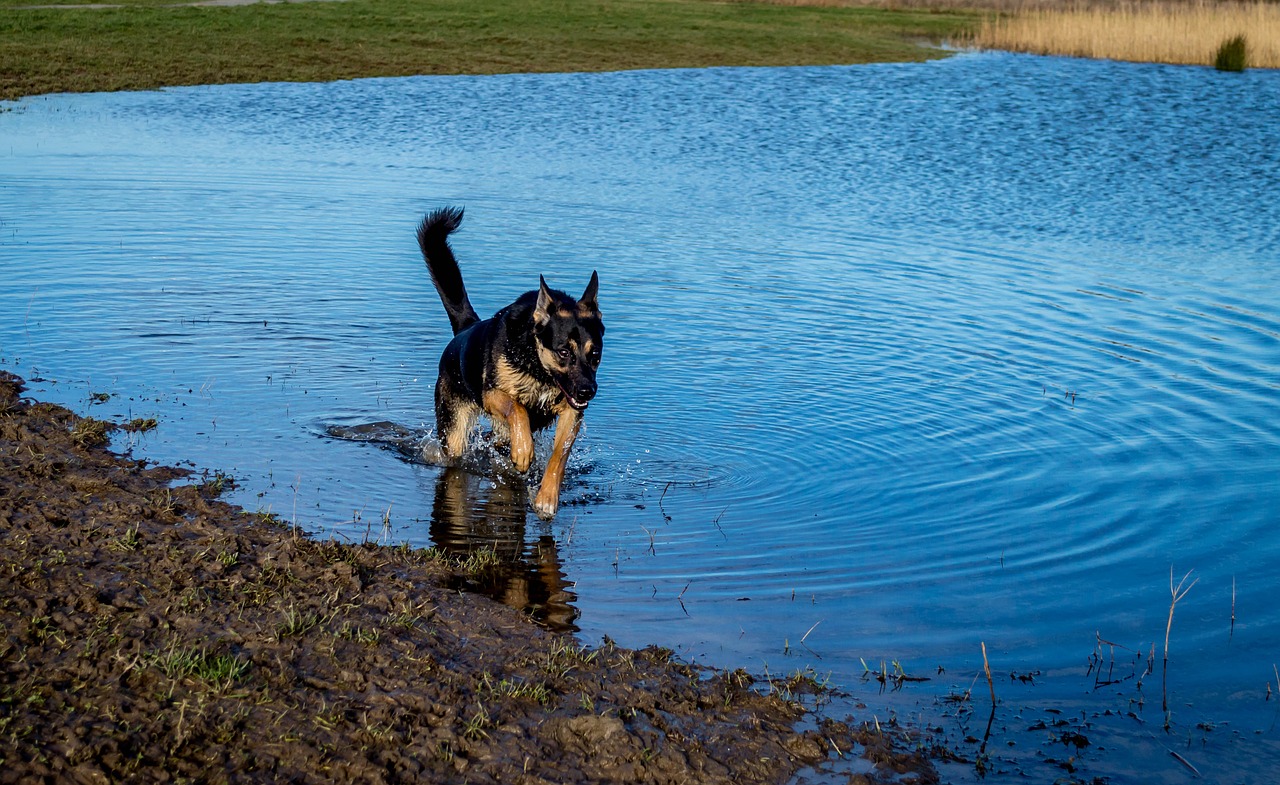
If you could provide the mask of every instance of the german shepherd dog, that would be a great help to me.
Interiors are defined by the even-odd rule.
[[[541,275],[539,289],[525,293],[490,318],[481,320],[472,306],[447,237],[461,226],[463,209],[447,207],[426,214],[416,233],[425,262],[450,320],[454,336],[442,354],[435,392],[437,431],[446,459],[455,460],[464,452],[470,430],[481,413],[489,415],[498,442],[509,444],[512,463],[518,472],[527,472],[534,458],[533,434],[557,421],[552,450],[532,507],[539,517],[548,521],[558,512],[560,488],[568,458],[587,407],[597,391],[596,372],[602,357],[604,327],[597,301],[598,277],[594,271],[581,299],[548,287]]]

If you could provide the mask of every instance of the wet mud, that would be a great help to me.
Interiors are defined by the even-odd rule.
[[[892,730],[821,718],[810,709],[820,702],[820,687],[802,676],[756,680],[743,671],[715,671],[683,663],[661,648],[586,647],[568,633],[542,628],[516,609],[452,587],[484,580],[485,564],[431,549],[315,541],[267,515],[252,514],[217,499],[230,479],[151,464],[111,451],[111,431],[157,427],[153,421],[110,423],[84,418],[56,405],[27,400],[19,378],[0,371],[0,782],[239,782],[774,783],[840,755],[864,758],[841,782],[936,782],[930,761],[899,743]]]

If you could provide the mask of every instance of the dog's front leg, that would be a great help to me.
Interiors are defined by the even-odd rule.
[[[555,516],[558,509],[560,489],[569,454],[580,428],[582,413],[566,405],[559,413],[552,451],[547,463],[540,488],[533,502],[533,509],[542,520],[550,520]]]
[[[509,430],[512,461],[517,471],[524,472],[528,470],[534,456],[534,446],[528,414],[526,408],[507,393],[497,389],[491,389],[484,394],[484,403],[486,411],[493,417],[500,417],[507,423]]]

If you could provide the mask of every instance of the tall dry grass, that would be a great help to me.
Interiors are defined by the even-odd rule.
[[[1280,4],[1261,2],[1144,2],[1026,10],[984,21],[971,44],[980,48],[1132,61],[1204,65],[1212,65],[1220,45],[1239,34],[1246,37],[1249,68],[1280,68]]]

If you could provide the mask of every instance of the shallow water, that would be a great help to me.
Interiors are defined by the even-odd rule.
[[[269,84],[27,99],[0,116],[0,360],[40,393],[96,416],[156,416],[163,425],[133,445],[141,456],[230,472],[241,484],[231,498],[328,536],[467,548],[490,542],[515,565],[494,592],[548,621],[631,645],[664,642],[691,658],[784,674],[809,666],[883,712],[924,718],[957,741],[972,732],[939,697],[971,688],[987,647],[1001,696],[995,771],[1046,782],[1065,773],[1053,718],[1068,717],[1093,743],[1077,755],[1078,776],[1180,782],[1194,777],[1170,752],[1232,782],[1267,782],[1280,763],[1280,698],[1273,666],[1280,650],[1280,481],[1280,74],[967,54],[931,64],[365,80],[328,84]],[[389,421],[415,438],[431,429],[434,368],[449,327],[412,240],[423,210],[465,203],[468,217],[454,242],[476,309],[491,313],[538,280],[577,293],[597,269],[608,332],[603,368],[557,520],[546,525],[527,512],[520,483],[501,471],[450,472],[327,432]],[[1165,732],[1159,682],[1171,583],[1192,569],[1198,582],[1178,604],[1169,640],[1171,728]],[[925,681],[882,696],[859,684],[865,667],[894,662]],[[1118,684],[1097,688],[1089,666],[1099,636],[1139,652],[1116,650]],[[1157,672],[1136,685],[1154,646]]]

